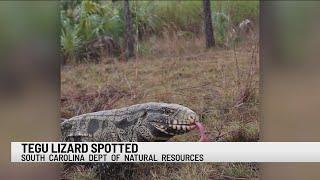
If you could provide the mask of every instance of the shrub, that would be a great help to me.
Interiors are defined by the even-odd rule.
[[[215,13],[214,15],[213,13],[213,18],[214,32],[216,43],[221,46],[224,46],[226,41],[227,36],[229,27],[230,27],[230,17],[223,13]]]

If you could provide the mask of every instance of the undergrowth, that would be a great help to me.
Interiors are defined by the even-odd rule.
[[[66,62],[74,62],[81,46],[93,39],[99,36],[104,35],[112,37],[117,43],[123,46],[124,29],[123,10],[123,5],[122,1],[100,1],[96,0],[86,1],[68,1],[62,0],[60,9],[61,29],[60,41],[63,55]],[[135,49],[137,53],[145,53],[146,49],[144,45],[144,41],[153,38],[162,38],[168,36],[176,35],[181,36],[196,37],[203,32],[203,18],[202,1],[136,1],[130,1],[130,6],[132,14],[132,20],[134,32],[134,36],[136,40]],[[259,1],[212,1],[211,5],[216,41],[219,46],[228,46],[235,40],[229,37],[240,22],[246,19],[249,19],[257,24],[258,19]]]

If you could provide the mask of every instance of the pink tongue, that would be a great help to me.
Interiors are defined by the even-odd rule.
[[[195,123],[197,127],[199,130],[200,134],[200,138],[199,142],[206,142],[207,140],[207,138],[205,134],[205,129],[203,125],[201,123],[197,122]]]

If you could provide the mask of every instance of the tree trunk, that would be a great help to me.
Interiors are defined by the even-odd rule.
[[[206,48],[209,48],[215,46],[215,42],[212,23],[211,11],[210,0],[203,0],[203,4],[204,22],[204,27],[206,43]]]
[[[128,59],[132,57],[134,57],[134,40],[132,28],[131,12],[130,11],[129,2],[128,0],[124,0],[124,12],[125,30],[125,55],[126,59]]]

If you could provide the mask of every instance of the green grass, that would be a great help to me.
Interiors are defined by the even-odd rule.
[[[223,12],[230,16],[232,23],[235,24],[239,23],[245,19],[247,18],[257,22],[259,18],[259,1],[223,1],[219,2],[217,1],[213,1],[212,6],[213,13],[214,12],[218,12],[220,8],[222,13]]]
[[[253,164],[249,163],[230,163],[225,167],[224,172],[224,177],[228,179],[232,179],[241,178],[249,179],[252,177],[257,177],[257,173]]]

